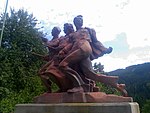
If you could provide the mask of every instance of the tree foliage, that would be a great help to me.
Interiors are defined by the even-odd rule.
[[[105,71],[102,70],[104,69],[104,65],[103,65],[99,62],[98,64],[96,63],[95,62],[93,68],[96,73],[100,73]]]
[[[150,100],[147,100],[143,106],[142,109],[142,113],[150,113]]]
[[[22,9],[16,11],[13,9],[11,9],[11,12],[6,15],[6,20],[4,32],[2,42],[2,46],[0,49],[0,112],[7,113],[7,112],[11,112],[14,108],[15,104],[20,103],[30,102],[34,96],[39,95],[40,93],[44,91],[44,89],[38,76],[37,77],[37,72],[41,65],[42,65],[43,61],[37,58],[30,53],[33,51],[42,54],[46,54],[46,50],[43,45],[40,37],[44,36],[44,35],[41,31],[40,33],[38,28],[36,28],[37,22],[37,21],[33,15],[34,14],[28,14],[28,12]],[[0,23],[4,22],[3,21],[3,17],[4,15],[2,14],[0,19]],[[1,23],[0,25],[0,29],[2,27]]]

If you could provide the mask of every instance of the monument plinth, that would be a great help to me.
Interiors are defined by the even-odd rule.
[[[103,92],[89,92],[87,93],[45,93],[41,95],[34,98],[34,103],[46,104],[59,103],[109,103],[126,102],[133,102],[133,101],[132,97],[126,97],[120,96],[109,94],[107,94]]]
[[[20,104],[16,105],[16,109],[15,113],[140,113],[138,104],[136,103],[128,103],[124,102],[126,103],[69,103],[53,104]]]

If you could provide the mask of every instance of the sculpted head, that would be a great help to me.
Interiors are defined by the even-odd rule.
[[[61,29],[59,27],[55,27],[53,28],[51,33],[54,38],[58,38],[59,33],[60,35]]]
[[[74,30],[73,25],[69,23],[65,23],[64,26],[64,33],[67,35],[74,32]]]
[[[79,15],[75,17],[73,21],[75,26],[76,26],[76,28],[77,30],[81,28],[82,28],[83,24],[83,16],[81,15]]]

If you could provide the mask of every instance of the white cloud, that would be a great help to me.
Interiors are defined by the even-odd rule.
[[[118,55],[118,57],[116,57],[117,55],[114,57],[111,53],[107,55],[105,55],[91,62],[95,63],[93,62],[101,62],[102,65],[104,65],[104,71],[108,72],[111,71],[118,69],[121,69],[131,65],[140,64],[147,62],[150,62],[150,46],[148,47],[149,46],[142,48],[136,48],[129,50],[128,54],[124,57],[119,57],[121,56],[119,52]]]
[[[104,56],[93,61],[92,62],[92,63],[96,62],[100,62],[103,66],[104,64],[104,71],[107,72],[122,68],[124,68],[129,65],[130,65],[128,61],[127,63],[127,60],[120,58],[114,58],[110,56],[106,55],[108,56]]]

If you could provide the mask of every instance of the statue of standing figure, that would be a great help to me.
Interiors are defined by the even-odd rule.
[[[73,22],[76,28],[76,31],[74,30],[73,25],[69,23],[65,23],[64,26],[64,30],[65,36],[58,37],[61,31],[59,27],[55,27],[52,29],[52,33],[53,39],[50,41],[45,41],[45,45],[48,47],[49,53],[48,55],[44,57],[46,59],[47,63],[40,68],[39,73],[41,79],[49,92],[52,92],[51,87],[51,83],[53,82],[57,84],[59,88],[59,92],[66,92],[70,93],[83,92],[88,92],[99,91],[95,84],[95,82],[100,82],[111,86],[115,88],[122,93],[123,96],[127,96],[127,92],[125,89],[125,84],[118,84],[118,76],[109,76],[101,74],[95,73],[92,67],[92,63],[91,61],[106,54],[108,54],[112,52],[112,47],[107,48],[99,41],[97,39],[95,30],[87,27],[83,28],[83,15],[79,15],[74,18]]]

